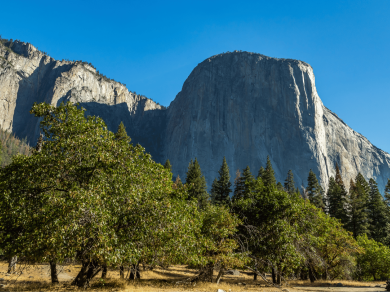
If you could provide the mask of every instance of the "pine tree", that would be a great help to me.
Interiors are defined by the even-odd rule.
[[[172,167],[170,163],[169,159],[167,159],[164,165],[164,168],[170,171],[171,172],[172,171]]]
[[[242,197],[244,197],[250,192],[250,188],[252,184],[253,184],[255,180],[250,170],[249,166],[247,166],[243,171],[242,175],[237,176],[235,182],[235,186],[233,199],[236,200]],[[239,170],[236,172],[239,173]]]
[[[329,181],[329,185],[327,194],[328,206],[328,215],[335,218],[340,219],[343,224],[347,224],[348,221],[347,212],[345,208],[346,206],[346,197],[342,188],[336,181],[332,176]]]
[[[242,178],[241,175],[241,173],[239,169],[237,169],[236,173],[236,177],[234,181],[234,193],[233,197],[236,198],[242,197],[244,192],[245,183]]]
[[[308,197],[311,203],[318,208],[323,209],[324,209],[324,201],[323,190],[319,183],[317,178],[314,172],[310,169],[309,175],[308,178],[308,186],[306,190],[308,195]]]
[[[388,179],[385,189],[385,193],[384,194],[386,204],[390,209],[390,179]]]
[[[179,175],[178,175],[175,180],[174,185],[174,189],[177,189],[182,187],[183,185]]]
[[[348,202],[349,208],[348,213],[349,221],[345,226],[348,231],[352,232],[355,239],[360,235],[369,234],[369,228],[368,215],[366,211],[368,200],[367,202],[368,197],[366,191],[361,182],[355,183],[351,178],[350,184],[350,188],[348,198]]]
[[[369,197],[368,210],[368,214],[370,225],[371,238],[372,238],[376,241],[380,242],[385,243],[386,237],[387,236],[386,231],[386,227],[389,222],[388,215],[388,211],[386,207],[385,203],[378,189],[377,183],[374,179],[370,178],[369,183],[370,188]]]
[[[219,176],[214,193],[215,194],[213,198],[214,199],[214,203],[218,205],[224,205],[229,204],[230,200],[230,193],[232,192],[231,187],[229,168],[226,161],[226,159],[224,156],[223,161],[223,162],[219,171],[218,170]]]
[[[276,186],[279,191],[284,191],[284,188],[281,182],[278,182]]]
[[[265,170],[265,169],[261,166],[258,172],[257,178],[260,178],[258,177],[262,178],[264,176]]]
[[[261,177],[265,186],[276,186],[276,182],[275,175],[271,162],[269,156],[267,156],[267,160],[266,167],[264,173]]]
[[[296,191],[295,185],[294,178],[292,170],[289,170],[287,176],[286,181],[285,179],[284,187],[287,193],[290,193],[288,194],[293,195]],[[299,193],[299,190],[298,191]]]
[[[189,164],[187,173],[186,174],[186,184],[188,188],[189,199],[191,200],[194,199],[198,201],[199,208],[203,208],[207,203],[209,196],[207,190],[206,180],[202,173],[200,166],[196,158],[195,157],[195,161],[191,160]]]
[[[217,178],[215,178],[212,184],[211,190],[211,194],[210,199],[212,204],[216,204],[216,198],[218,191],[218,182]]]
[[[131,140],[131,139],[127,134],[126,129],[123,123],[124,122],[121,122],[118,127],[117,132],[115,134],[115,138],[118,140],[127,140],[129,143]]]

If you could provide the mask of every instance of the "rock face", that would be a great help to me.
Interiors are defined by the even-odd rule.
[[[87,114],[98,115],[104,119],[110,130],[115,131],[122,120],[127,127],[128,132],[135,142],[139,142],[154,154],[156,159],[162,159],[160,152],[163,131],[162,126],[165,122],[165,109],[151,100],[147,98],[128,91],[125,85],[113,81],[98,73],[90,64],[83,62],[57,61],[39,51],[30,44],[16,41],[0,43],[0,127],[6,130],[12,131],[20,138],[26,138],[34,146],[39,135],[39,120],[28,113],[34,102],[45,102],[55,105],[69,101],[78,102],[87,110]],[[154,138],[146,141],[145,137]],[[159,112],[157,117],[155,111]]]
[[[352,130],[340,119],[323,105],[316,91],[315,80],[312,67],[303,61],[270,58],[262,55],[244,52],[235,52],[214,56],[204,61],[196,67],[185,82],[181,91],[168,109],[165,156],[169,158],[173,167],[173,172],[184,176],[189,159],[197,157],[210,186],[225,156],[233,178],[235,171],[249,165],[254,174],[264,165],[269,154],[278,180],[284,182],[289,168],[293,171],[296,185],[306,184],[310,168],[316,173],[325,188],[330,177],[335,175],[335,164],[339,163],[345,184],[349,187],[349,181],[360,172],[367,178],[374,177],[382,191],[390,174],[390,155],[372,145],[366,138]]]
[[[335,164],[339,163],[346,186],[359,171],[367,178],[375,177],[382,192],[390,174],[390,155],[372,145],[365,137],[354,131],[323,105],[316,91],[313,69],[306,63],[295,60],[270,58],[259,54],[240,52],[228,53],[214,56],[199,64],[184,83],[182,90],[167,109],[144,97],[128,91],[125,86],[97,73],[89,63],[81,62],[57,61],[39,51],[30,44],[14,41],[10,50],[11,43],[0,44],[0,126],[22,138],[26,137],[34,145],[39,134],[39,121],[29,114],[32,104],[44,101],[56,105],[64,101],[78,102],[86,109],[88,114],[97,115],[103,118],[111,130],[115,131],[122,120],[134,142],[143,145],[157,161],[164,162],[167,158],[171,161],[174,176],[179,175],[184,180],[189,161],[197,157],[210,188],[225,155],[229,166],[233,182],[236,169],[244,169],[248,164],[255,175],[261,166],[265,165],[267,155],[271,157],[277,180],[283,182],[290,168],[293,172],[297,185],[306,184],[308,173],[311,168],[320,179],[323,186],[327,185],[329,178],[335,174]]]

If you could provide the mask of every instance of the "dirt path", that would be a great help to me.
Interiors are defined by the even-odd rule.
[[[377,292],[387,291],[386,290],[383,284],[383,287],[295,287],[292,289],[299,291],[307,291],[326,292],[370,292],[368,291]]]

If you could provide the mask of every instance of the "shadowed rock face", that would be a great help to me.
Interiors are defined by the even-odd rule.
[[[173,166],[173,174],[185,179],[185,173],[190,160],[197,157],[210,187],[225,155],[234,181],[234,172],[249,165],[255,176],[260,166],[265,165],[267,154],[271,158],[278,180],[283,182],[289,169],[293,171],[297,185],[305,184],[310,168],[316,173],[325,187],[330,177],[335,174],[335,164],[339,163],[346,186],[360,171],[366,178],[375,177],[382,191],[390,174],[390,155],[372,145],[366,138],[352,130],[333,113],[324,107],[316,91],[314,74],[311,66],[301,61],[271,58],[258,54],[243,52],[227,53],[211,57],[198,65],[185,82],[181,91],[167,110],[151,100],[128,91],[125,86],[100,75],[90,65],[80,62],[58,61],[41,53],[30,44],[15,42],[12,48],[19,56],[0,45],[0,127],[15,132],[18,137],[27,137],[31,144],[35,144],[39,131],[39,121],[28,113],[33,103],[44,101],[56,105],[63,101],[79,102],[87,110],[87,114],[98,115],[104,119],[110,130],[116,131],[118,124],[123,121],[133,142],[142,144],[159,163],[169,159]]]
[[[147,149],[157,161],[162,159],[162,137],[165,127],[165,110],[153,101],[144,97],[128,91],[124,85],[97,74],[96,70],[87,63],[80,62],[58,61],[45,55],[30,44],[16,41],[12,45],[12,52],[0,44],[0,126],[4,129],[12,131],[20,138],[26,137],[31,145],[35,144],[39,135],[39,120],[28,113],[34,102],[45,102],[55,105],[68,101],[80,103],[87,110],[87,114],[99,116],[104,119],[109,129],[115,132],[121,120],[125,124],[128,133],[135,143],[139,143]]]

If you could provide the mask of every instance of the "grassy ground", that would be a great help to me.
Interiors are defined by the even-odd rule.
[[[252,276],[242,273],[238,276],[227,275],[223,277],[220,284],[211,283],[183,284],[178,282],[194,276],[196,274],[196,270],[189,269],[184,266],[173,266],[167,269],[157,268],[152,271],[141,271],[141,280],[135,281],[125,281],[120,279],[118,270],[108,270],[107,279],[101,280],[98,276],[92,281],[91,286],[88,290],[113,292],[126,291],[148,292],[189,291],[195,292],[211,291],[216,292],[218,288],[228,292],[257,291],[263,291],[267,292],[276,291],[281,292],[284,288],[291,292],[298,291],[336,291],[340,292],[345,291],[384,291],[384,282],[325,281],[319,281],[313,284],[307,281],[290,281],[287,286],[285,283],[281,288],[270,287],[266,287],[265,282],[261,280],[254,281]],[[0,278],[5,279],[2,282],[5,286],[0,289],[4,291],[58,291],[79,290],[70,284],[80,269],[80,265],[68,265],[58,267],[60,285],[52,285],[50,282],[50,270],[48,264],[36,265],[19,265],[15,274],[9,275],[6,274],[7,268],[7,262],[0,262]],[[334,286],[338,283],[342,283],[346,287],[338,288]],[[377,285],[382,285],[382,287],[374,287]]]

